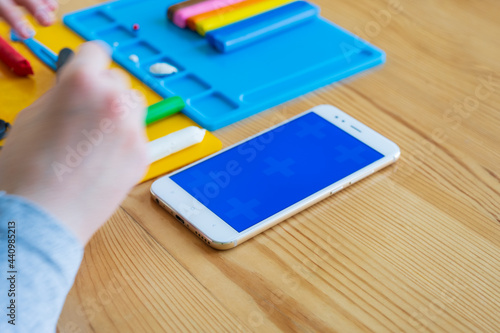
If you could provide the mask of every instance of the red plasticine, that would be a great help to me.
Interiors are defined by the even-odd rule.
[[[11,46],[7,41],[0,37],[0,61],[4,62],[15,74],[19,76],[23,76],[32,75],[33,71],[31,66],[27,59],[26,59]]]

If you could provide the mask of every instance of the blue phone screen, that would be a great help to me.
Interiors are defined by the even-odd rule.
[[[172,180],[203,204],[237,231],[240,232],[283,210],[383,157],[383,155],[313,112],[305,115],[261,135],[205,161],[172,176]]]

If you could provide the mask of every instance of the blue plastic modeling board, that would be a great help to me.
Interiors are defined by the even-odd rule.
[[[165,13],[169,7],[180,0],[122,0],[107,3],[70,14],[64,17],[64,23],[87,40],[102,40],[111,46],[113,59],[163,97],[180,96],[187,102],[183,112],[202,126],[212,131],[220,128],[329,84],[385,62],[384,52],[319,16],[303,24],[259,42],[229,53],[219,53],[205,39],[189,29],[181,29],[168,20]],[[158,62],[166,62],[177,67],[180,72],[166,77],[156,77],[149,72],[149,67]],[[141,60],[137,64],[128,58],[134,53]],[[141,29],[134,31],[132,27],[138,23]]]

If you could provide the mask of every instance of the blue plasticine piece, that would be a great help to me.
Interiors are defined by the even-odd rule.
[[[114,60],[164,98],[179,96],[187,103],[183,112],[199,124],[211,131],[218,129],[337,81],[371,68],[386,61],[384,52],[318,15],[294,28],[283,30],[278,34],[229,53],[221,53],[214,49],[207,40],[189,29],[181,29],[164,18],[166,9],[180,0],[121,0],[102,4],[64,16],[64,23],[87,40],[102,40],[111,46]],[[178,73],[164,77],[153,76],[149,71],[149,67],[158,62],[166,62],[178,68]],[[138,64],[128,58],[133,54],[139,57]],[[140,24],[140,31],[133,31],[132,24]]]
[[[209,43],[220,52],[224,53],[233,51],[278,34],[315,18],[319,13],[319,8],[304,1],[296,1],[270,11],[207,33],[206,37]]]

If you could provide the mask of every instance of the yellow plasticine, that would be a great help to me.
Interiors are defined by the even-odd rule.
[[[25,78],[19,77],[10,72],[4,65],[0,63],[0,91],[2,91],[0,113],[0,118],[9,122],[15,127],[14,120],[18,112],[31,104],[53,86],[56,81],[55,73],[38,60],[27,48],[18,43],[12,43],[13,47],[17,49],[32,65],[35,75]],[[167,157],[151,165],[142,182],[174,170],[198,160],[220,150],[222,146],[221,141],[208,131],[203,142]],[[48,28],[41,27],[32,22],[37,31],[36,38],[56,53],[65,46],[77,51],[79,45],[85,41],[61,23],[57,23]],[[151,141],[189,126],[198,126],[190,118],[182,114],[176,114],[147,127],[146,132],[149,139]],[[163,99],[134,76],[130,75],[132,88],[142,92],[146,98],[148,106]],[[8,40],[9,29],[6,24],[0,22],[0,35]],[[114,62],[110,66],[114,68],[122,68]]]
[[[199,22],[215,16],[223,15],[227,13],[251,6],[255,4],[268,1],[269,0],[245,0],[235,4],[214,10],[204,13],[196,15],[187,19],[187,26],[192,30],[196,31],[196,27]]]
[[[293,2],[293,0],[271,0],[257,3],[252,5],[219,15],[214,16],[201,21],[197,22],[196,29],[199,34],[203,36],[208,32],[222,27],[248,18],[268,11],[281,6],[288,3]]]

